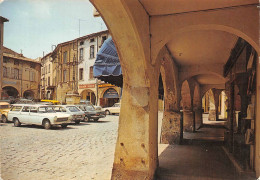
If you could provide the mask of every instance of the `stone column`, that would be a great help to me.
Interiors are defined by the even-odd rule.
[[[219,118],[219,110],[218,112],[219,104],[219,97],[222,91],[222,89],[214,89],[216,88],[212,89],[214,97],[215,106],[216,120],[217,122]]]
[[[179,99],[178,93],[180,90],[177,86],[177,82],[178,80],[177,75],[177,71],[175,70],[176,66],[169,53],[167,49],[163,48],[160,52],[161,55],[162,53],[161,70],[161,74],[164,87],[164,113],[162,122],[161,135],[161,143],[166,144],[178,144],[180,143],[181,135],[180,137],[181,129],[181,116],[179,110]]]
[[[180,136],[181,132],[181,116],[180,112],[166,111],[164,113],[162,126],[161,143],[166,144],[180,144],[181,138]]]
[[[194,111],[187,109],[185,110],[183,110],[183,131],[190,132],[194,132],[195,129],[194,124]]]
[[[199,128],[200,127],[203,125],[202,115],[203,115],[202,111],[203,112],[202,108],[198,108],[194,110],[195,114],[195,121]]]
[[[145,87],[135,87],[124,84],[124,88],[123,97],[121,103],[121,109],[119,123],[118,133],[118,137],[116,145],[115,156],[112,173],[112,179],[136,179],[151,179],[153,176],[154,170],[157,166],[158,162],[158,144],[157,140],[158,132],[158,123],[157,119],[158,113],[158,99],[153,97],[158,97],[158,86],[154,85],[153,84],[153,88]],[[175,121],[173,118],[173,123]]]

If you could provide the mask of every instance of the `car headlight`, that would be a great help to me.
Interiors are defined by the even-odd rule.
[[[68,120],[72,120],[73,118],[73,116],[71,114],[68,118]]]
[[[56,121],[57,121],[57,116],[55,116],[53,120]]]

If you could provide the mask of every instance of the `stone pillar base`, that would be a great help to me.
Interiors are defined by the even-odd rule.
[[[193,111],[189,110],[184,110],[183,113],[183,131],[188,132],[193,132],[194,130],[193,124],[194,118],[194,116]]]
[[[154,178],[154,174],[150,174],[149,171],[143,171],[139,170],[141,171],[131,170],[126,170],[120,167],[115,167],[115,164],[113,169],[112,172],[111,180],[134,180],[132,179],[137,180],[153,180]]]
[[[195,121],[196,123],[199,127],[203,125],[202,116],[202,110],[196,110],[195,113]]]
[[[161,143],[166,144],[179,144],[180,142],[180,124],[181,114],[177,112],[164,112],[164,115],[162,124],[161,139]]]

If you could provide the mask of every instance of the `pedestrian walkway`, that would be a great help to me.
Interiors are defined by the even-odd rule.
[[[202,128],[195,133],[184,133],[185,140],[183,145],[171,145],[159,144],[159,167],[157,173],[157,180],[171,180],[175,179],[180,180],[250,180],[255,178],[246,177],[242,177],[238,175],[233,165],[228,158],[224,152],[222,148],[224,137],[224,128]]]

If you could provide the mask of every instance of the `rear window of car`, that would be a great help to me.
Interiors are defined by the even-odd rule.
[[[0,105],[0,109],[5,109],[9,108],[9,105]]]
[[[29,107],[28,106],[24,106],[22,110],[22,112],[29,112]]]
[[[66,112],[66,109],[63,107],[54,107],[54,110],[57,112]]]
[[[86,110],[94,110],[96,109],[92,106],[85,106]]]
[[[9,111],[20,111],[22,108],[22,106],[13,106],[11,110]]]
[[[85,111],[85,110],[84,106],[76,106],[83,111]]]
[[[70,112],[78,112],[79,110],[77,107],[73,106],[69,106],[67,107]]]
[[[55,113],[55,112],[53,108],[54,107],[48,106],[42,106],[44,107],[39,107],[39,110],[37,110],[41,113]]]

